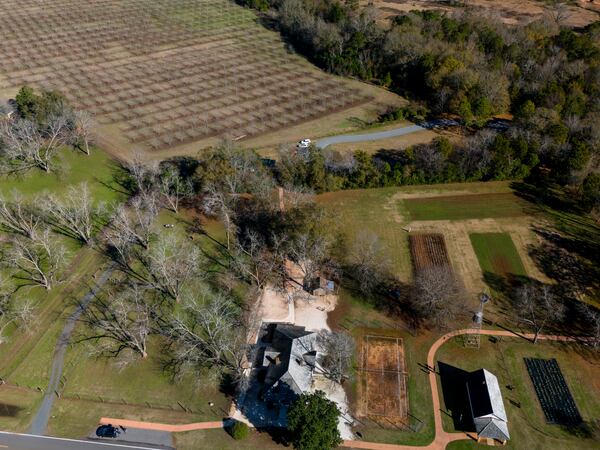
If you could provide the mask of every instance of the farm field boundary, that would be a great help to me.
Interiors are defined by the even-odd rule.
[[[433,233],[431,234],[412,234],[409,238],[410,248],[415,272],[432,267],[451,267],[443,234]]]
[[[471,233],[469,237],[483,273],[492,273],[502,276],[514,275],[519,276],[526,276],[527,273],[513,241],[509,233]]]
[[[526,215],[526,203],[515,195],[510,193],[480,194],[438,196],[403,199],[404,205],[411,221],[459,220],[491,218],[517,217]]]
[[[164,150],[212,138],[239,138],[263,134],[315,119],[364,103],[369,98],[343,80],[326,74],[287,50],[279,34],[268,30],[259,24],[254,13],[228,0],[154,0],[107,0],[88,2],[61,0],[49,2],[42,9],[35,0],[0,0],[0,27],[3,31],[3,42],[0,48],[0,97],[13,96],[22,85],[62,92],[71,104],[94,114],[101,127],[102,139],[134,151]]]
[[[362,342],[360,372],[362,413],[364,416],[384,426],[391,426],[396,427],[404,425],[408,417],[409,412],[406,379],[407,374],[405,366],[403,341],[401,338],[375,335],[365,335]]]

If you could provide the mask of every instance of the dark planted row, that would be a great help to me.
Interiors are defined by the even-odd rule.
[[[581,416],[561,371],[557,361],[554,359],[544,360],[546,359],[524,358],[525,363],[533,384],[541,406],[548,423],[564,425],[576,425],[582,422]]]

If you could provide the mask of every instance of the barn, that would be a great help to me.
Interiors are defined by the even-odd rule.
[[[470,408],[473,420],[477,434],[478,442],[486,442],[486,440],[506,444],[510,437],[508,432],[507,417],[497,377],[484,368],[467,374],[467,391]]]

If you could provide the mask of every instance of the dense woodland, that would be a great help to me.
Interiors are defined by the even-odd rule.
[[[383,85],[412,100],[420,111],[434,117],[449,114],[459,118],[472,130],[482,128],[491,117],[507,113],[515,118],[503,136],[485,130],[458,147],[440,139],[432,145],[414,147],[401,156],[379,155],[372,159],[361,153],[354,154],[354,162],[325,154],[323,163],[313,154],[309,166],[322,166],[326,179],[311,183],[316,190],[380,186],[409,183],[509,179],[519,179],[527,176],[536,168],[550,170],[552,182],[585,186],[588,209],[594,200],[589,188],[599,184],[597,175],[600,135],[597,125],[600,121],[600,22],[593,23],[582,30],[576,31],[560,27],[560,15],[552,13],[526,26],[510,26],[494,20],[465,12],[452,15],[434,11],[415,11],[395,17],[389,27],[375,22],[376,10],[369,8],[359,10],[355,2],[342,3],[329,0],[250,0],[244,4],[263,10],[268,10],[282,33],[295,48],[321,67],[336,74],[355,77]],[[300,169],[291,175],[287,169],[282,175],[285,180],[305,178]],[[382,119],[404,116],[404,111],[389,111]],[[349,174],[347,169],[353,165],[359,169]]]

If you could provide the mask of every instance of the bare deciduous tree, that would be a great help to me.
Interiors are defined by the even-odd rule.
[[[200,266],[202,259],[199,250],[193,245],[189,245],[174,235],[170,234],[160,236],[147,253],[141,256],[148,273],[146,279],[150,286],[156,289],[169,298],[178,301],[181,293],[186,284],[193,279],[201,278],[202,274],[200,270]]]
[[[159,209],[156,195],[152,195],[142,196],[138,195],[133,198],[129,204],[129,209],[125,204],[118,207],[110,223],[110,228],[107,232],[107,240],[109,244],[117,253],[122,263],[128,260],[128,252],[131,245],[139,245],[145,249],[149,248],[151,239],[153,235],[153,224],[158,214]]]
[[[587,330],[589,334],[590,340],[590,345],[597,349],[600,348],[600,311],[596,309],[591,306],[582,303],[580,308],[581,308],[582,315],[587,325]]]
[[[14,276],[31,284],[41,286],[48,290],[52,288],[54,284],[60,281],[60,273],[65,264],[66,258],[66,251],[63,246],[57,243],[49,230],[45,230],[37,235],[36,240],[30,240],[19,237],[13,240],[8,257],[8,263],[18,270]]]
[[[45,129],[40,129],[35,122],[25,119],[20,119],[0,122],[0,141],[3,145],[0,149],[3,157],[4,170],[8,172],[21,172],[34,168],[38,168],[46,172],[50,172],[54,158],[60,148],[69,141],[70,135],[67,118],[65,114],[51,116]]]
[[[229,371],[239,380],[242,376],[247,348],[243,324],[241,320],[241,312],[232,299],[214,293],[206,292],[201,295],[191,295],[183,297],[182,308],[169,319],[166,329],[166,334],[174,344],[174,364],[180,367],[199,370],[213,368]]]
[[[221,190],[213,183],[209,183],[206,188],[203,206],[206,214],[217,216],[224,226],[226,233],[227,249],[231,250],[231,237],[236,234],[235,215],[235,206],[236,196]]]
[[[95,226],[97,221],[102,215],[105,209],[104,204],[94,205],[87,183],[83,182],[77,186],[70,186],[62,199],[54,195],[50,195],[42,199],[42,207],[49,221],[57,230],[66,235],[74,238],[86,244],[91,244]]]
[[[390,270],[390,260],[386,252],[377,235],[368,231],[360,231],[356,237],[351,246],[348,257],[348,261],[351,266],[353,275],[362,293],[368,295],[373,293],[377,286],[389,276]]]
[[[303,232],[294,238],[287,246],[287,252],[290,258],[299,266],[303,273],[305,280],[312,280],[316,277],[323,266],[324,262],[328,255],[329,243],[324,236],[314,236],[308,232]]]
[[[12,326],[28,331],[32,327],[36,317],[34,303],[29,299],[24,300],[17,303],[11,300],[10,296],[6,295],[0,295],[0,344],[7,342],[8,339],[5,334],[7,329]]]
[[[466,293],[462,284],[450,267],[442,266],[433,266],[420,270],[415,277],[415,285],[411,299],[411,303],[415,313],[421,318],[426,320],[435,327],[442,329],[447,328],[452,320],[461,312],[465,310]]]
[[[9,202],[0,196],[0,225],[4,230],[8,232],[22,235],[30,239],[34,239],[39,231],[40,224],[42,220],[36,209],[32,204],[26,202],[22,197],[18,191],[13,191],[12,198]]]
[[[190,180],[184,180],[178,173],[176,169],[172,168],[168,168],[159,176],[159,189],[164,205],[176,214],[178,213],[181,201],[192,196],[193,192],[193,187]]]
[[[237,276],[251,283],[259,290],[263,288],[265,284],[282,265],[281,256],[277,248],[269,250],[263,238],[253,231],[249,231],[244,235],[242,240],[236,242],[231,252],[231,267]]]
[[[324,356],[322,364],[327,377],[339,383],[344,379],[350,377],[350,371],[352,367],[352,360],[355,349],[355,343],[353,338],[348,333],[333,331],[334,332],[323,331],[318,334],[318,342],[325,356]]]
[[[553,292],[552,287],[548,285],[540,285],[532,283],[528,283],[521,286],[516,290],[515,297],[516,302],[515,311],[518,321],[524,323],[533,329],[534,333],[534,337],[533,342],[536,343],[539,336],[546,326],[558,323],[564,318],[565,310],[563,303],[556,296]]]
[[[95,126],[95,122],[91,114],[86,111],[76,110],[72,114],[72,135],[75,145],[83,145],[83,149],[86,154],[90,156],[90,150],[89,145],[92,143]]]
[[[135,356],[147,358],[147,344],[148,338],[153,331],[152,319],[156,311],[156,305],[147,297],[148,291],[135,285],[130,285],[116,292],[100,292],[89,304],[82,308],[82,314],[79,320],[88,326],[90,332],[80,341],[97,341],[96,352],[102,355],[112,357],[119,357],[127,350],[131,351]]]
[[[125,168],[130,174],[133,185],[131,187],[135,194],[142,198],[150,196],[154,197],[157,185],[157,179],[159,171],[158,163],[154,162],[146,164],[142,162],[141,158],[136,155],[134,155],[133,161],[126,165]]]

